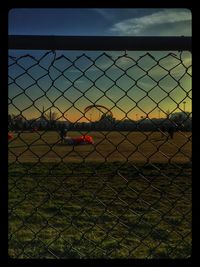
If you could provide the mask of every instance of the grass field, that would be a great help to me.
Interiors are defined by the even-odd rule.
[[[166,140],[160,140],[160,133],[128,133],[106,132],[87,133],[94,137],[95,146],[90,145],[73,147],[59,144],[55,145],[58,140],[58,135],[54,132],[40,133],[43,142],[37,133],[22,133],[9,144],[9,255],[13,258],[186,258],[191,256],[191,211],[192,207],[191,194],[191,141],[187,142],[192,133],[176,133],[174,140],[165,143]],[[69,134],[77,137],[78,133],[73,132]],[[146,137],[152,142],[145,142]],[[37,157],[42,157],[39,163]],[[151,157],[148,163],[146,157]],[[48,144],[53,144],[50,149]],[[172,161],[168,163],[168,157]]]
[[[15,139],[12,140],[9,145],[9,161],[16,161],[16,159],[20,162],[38,162],[39,157],[41,162],[92,162],[109,162],[122,161],[120,162],[132,161],[136,163],[143,163],[148,161],[152,162],[165,163],[169,161],[174,162],[185,163],[190,162],[191,156],[191,132],[185,132],[175,133],[174,139],[169,139],[166,143],[166,137],[161,139],[161,134],[158,132],[107,132],[88,132],[94,139],[96,145],[70,146],[59,143],[59,136],[57,132],[48,132],[26,133],[15,134]],[[69,132],[69,135],[74,137],[82,135],[78,132]]]

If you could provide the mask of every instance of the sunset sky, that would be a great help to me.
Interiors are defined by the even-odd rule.
[[[115,118],[122,119],[126,116],[132,120],[146,115],[143,110],[151,117],[165,116],[162,110],[177,111],[177,102],[183,111],[183,101],[186,101],[185,110],[191,112],[191,54],[187,52],[180,53],[176,51],[164,52],[151,52],[152,57],[145,54],[150,51],[140,52],[128,52],[125,56],[125,51],[109,52],[99,58],[103,51],[89,51],[85,52],[86,56],[82,55],[84,51],[62,51],[50,52],[43,59],[42,57],[46,51],[22,51],[10,50],[8,55],[16,57],[29,54],[35,58],[23,57],[16,62],[9,58],[9,99],[12,99],[12,105],[9,100],[9,113],[19,114],[19,110],[23,110],[23,115],[27,118],[39,117],[44,105],[45,110],[50,107],[58,113],[63,112],[71,122],[77,120],[84,121],[82,113],[85,107],[94,103],[106,106],[111,109]],[[12,9],[9,14],[9,34],[48,35],[97,35],[130,36],[191,36],[191,12],[185,9],[81,9]],[[30,68],[29,75],[25,74],[24,69]],[[160,114],[157,108],[152,111],[156,106],[159,102]],[[33,101],[38,109],[31,107]],[[102,78],[102,70],[107,72]],[[32,66],[38,61],[40,65]],[[16,78],[14,84],[12,78]]]

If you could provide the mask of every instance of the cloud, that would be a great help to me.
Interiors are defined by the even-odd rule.
[[[110,12],[105,10],[106,9],[95,8],[94,10],[106,20],[109,21],[113,21],[113,17],[111,13]]]
[[[174,9],[170,10],[167,9],[154,13],[150,15],[146,15],[138,18],[133,18],[124,20],[115,24],[108,30],[119,35],[147,35],[151,34],[160,35],[186,35],[191,34],[191,14],[189,10],[181,9]]]

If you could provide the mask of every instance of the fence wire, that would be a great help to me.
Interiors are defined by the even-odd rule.
[[[9,55],[8,105],[9,111],[8,123],[9,139],[9,254],[11,258],[125,258],[187,258],[191,256],[191,136],[192,125],[191,100],[191,68],[190,53],[178,52],[102,52],[71,54],[65,52],[49,51],[40,55],[31,54],[14,56]],[[91,135],[92,142],[79,138]]]

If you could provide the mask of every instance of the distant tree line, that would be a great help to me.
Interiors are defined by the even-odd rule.
[[[192,131],[192,120],[190,112],[180,112],[168,114],[166,118],[151,118],[153,119],[146,118],[142,118],[139,120],[135,121],[127,118],[123,120],[116,120],[113,116],[109,115],[103,114],[99,120],[94,122],[78,122],[60,121],[56,113],[55,113],[47,114],[39,119],[32,119],[28,120],[21,115],[16,116],[14,115],[8,115],[8,126],[9,130],[16,131],[31,131],[35,129],[42,131],[59,131],[63,127],[71,131],[158,131],[161,127],[168,128],[172,126],[175,127],[175,130],[186,131]]]

